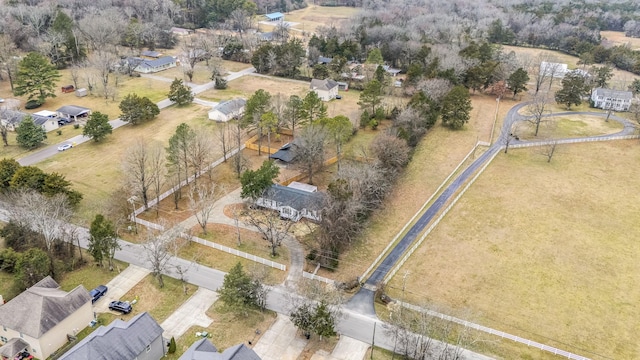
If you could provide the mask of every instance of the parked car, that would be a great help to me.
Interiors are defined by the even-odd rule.
[[[105,285],[100,285],[94,289],[90,291],[90,295],[92,299],[92,303],[94,303],[100,299],[101,297],[105,295],[108,289]]]
[[[339,100],[343,98],[342,97],[341,95],[337,95],[336,94],[335,99]]]
[[[73,146],[72,144],[66,143],[64,144],[60,144],[62,145],[58,146],[58,151],[64,151],[72,148]]]
[[[129,302],[115,301],[111,301],[109,305],[109,309],[111,310],[120,312],[124,314],[128,314],[132,311],[132,307]]]

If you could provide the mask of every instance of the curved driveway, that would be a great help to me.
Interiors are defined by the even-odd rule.
[[[528,103],[521,103],[511,108],[508,112],[502,127],[498,141],[479,157],[452,182],[429,207],[377,267],[366,280],[365,285],[349,302],[349,306],[371,316],[376,316],[373,306],[373,293],[371,289],[383,281],[386,276],[394,267],[409,247],[458,190],[481,166],[497,152],[506,145],[507,139],[515,122],[527,120],[532,117],[519,114],[519,110],[528,105]],[[609,119],[623,124],[624,129],[618,133],[581,138],[571,140],[577,141],[595,138],[604,138],[615,135],[630,135],[635,131],[635,127],[629,120],[612,115]],[[554,114],[548,114],[543,117],[551,117],[573,115],[586,115],[606,117],[606,113],[584,112],[563,112]],[[510,144],[537,143],[530,141],[524,141],[512,139]]]

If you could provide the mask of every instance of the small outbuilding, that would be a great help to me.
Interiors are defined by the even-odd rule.
[[[267,21],[283,21],[284,19],[284,14],[280,12],[275,12],[273,13],[265,14]]]
[[[81,88],[76,90],[75,95],[78,97],[84,97],[88,95],[88,90],[85,88]]]

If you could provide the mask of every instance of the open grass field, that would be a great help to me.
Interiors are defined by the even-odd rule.
[[[291,28],[306,32],[315,32],[318,26],[335,26],[337,27],[349,19],[361,10],[359,8],[351,7],[327,7],[314,5],[310,5],[305,8],[289,12],[285,14],[285,21],[298,23]],[[263,31],[272,31],[273,26],[263,24],[259,24],[259,28]]]
[[[496,102],[494,97],[483,95],[472,95],[473,108],[470,121],[462,130],[454,131],[444,128],[438,123],[425,137],[415,150],[412,160],[398,180],[393,190],[388,196],[384,208],[376,212],[361,237],[361,241],[342,255],[339,267],[336,272],[319,271],[318,275],[344,281],[361,275],[394,237],[447,177],[472,149],[478,140],[489,141],[496,111]],[[507,112],[515,103],[509,99],[503,99],[498,110],[498,128]]]
[[[183,122],[187,122],[192,127],[217,125],[207,119],[207,109],[195,104],[185,107],[171,107],[162,111],[157,118],[149,122],[134,126],[127,125],[117,129],[101,143],[89,142],[71,150],[67,151],[38,164],[40,168],[47,172],[57,172],[65,176],[72,183],[74,188],[84,194],[84,198],[80,205],[79,213],[83,219],[90,221],[99,209],[101,203],[107,199],[113,191],[119,188],[123,178],[122,169],[122,161],[128,148],[141,137],[148,141],[156,141],[165,146],[178,125]]]
[[[242,343],[251,347],[248,343],[249,340],[254,344],[259,340],[262,334],[272,325],[276,318],[276,314],[269,311],[262,312],[256,311],[250,312],[247,317],[228,312],[224,307],[222,302],[218,301],[212,305],[212,306],[206,313],[213,321],[210,326],[206,328],[195,326],[188,329],[185,334],[176,340],[177,350],[175,354],[167,354],[166,358],[169,360],[176,360],[199,338],[195,336],[196,332],[208,332],[211,336],[210,340],[216,347],[221,352],[230,347]]]
[[[535,124],[527,122],[521,122],[516,125],[515,133],[523,140],[529,140],[551,138],[571,138],[609,134],[618,132],[623,129],[623,125],[616,121],[610,121],[606,122],[604,118],[595,116],[575,115],[568,117],[555,117],[544,120],[540,123],[540,127],[537,138],[535,135]]]
[[[640,173],[635,165],[640,159],[637,140],[616,142],[580,144],[560,147],[550,164],[534,149],[512,150],[506,155],[500,154],[435,230],[400,270],[399,274],[407,273],[405,298],[410,302],[434,304],[438,308],[450,309],[454,316],[466,311],[482,324],[596,359],[603,358],[629,359],[640,357],[640,348],[634,338],[640,329],[637,322],[629,320],[640,317],[640,308],[634,305],[640,301],[638,255],[640,249],[635,236],[640,230],[640,205],[629,193]],[[392,296],[401,297],[402,276],[396,276],[390,283]]]
[[[579,58],[557,51],[543,49],[524,47],[501,45],[502,50],[505,54],[514,51],[523,64],[529,64],[529,66],[534,66],[536,61],[540,55],[550,56],[560,63],[567,63],[569,69],[583,68],[583,65],[578,64]],[[630,72],[614,69],[613,71],[614,77],[608,82],[609,88],[616,89],[626,90],[633,80],[640,77]],[[534,80],[532,76],[530,75],[529,89],[535,89]],[[555,83],[560,84],[560,79],[556,79]],[[604,66],[602,65],[594,65],[597,66]],[[589,65],[586,70],[590,67]]]
[[[164,321],[197,290],[196,286],[188,284],[188,294],[184,295],[182,283],[178,280],[167,276],[163,276],[164,283],[164,287],[160,288],[156,279],[153,274],[149,274],[120,299],[122,301],[131,301],[138,299],[137,303],[133,305],[133,309],[130,314],[119,316],[125,320],[128,320],[137,315],[146,311],[160,324]]]
[[[601,31],[600,33],[603,43],[609,45],[618,46],[620,45],[625,46],[629,46],[631,49],[636,50],[640,49],[640,38],[627,37],[624,32],[614,31]]]

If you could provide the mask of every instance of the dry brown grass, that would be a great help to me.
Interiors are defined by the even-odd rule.
[[[269,311],[262,312],[256,311],[250,312],[248,316],[244,316],[236,315],[225,310],[221,302],[216,302],[206,313],[213,321],[211,325],[206,328],[195,326],[188,329],[183,336],[176,340],[177,344],[177,350],[175,354],[168,354],[166,359],[173,360],[178,359],[196,340],[201,339],[195,336],[196,332],[208,332],[211,336],[210,340],[216,347],[221,352],[232,346],[242,343],[250,347],[256,344],[262,335],[269,329],[276,319],[276,314]],[[253,345],[248,345],[250,340]]]
[[[266,274],[265,283],[274,285],[282,283],[286,277],[286,272],[262,265],[253,261],[240,257],[202,245],[194,243],[190,243],[182,248],[179,253],[180,257],[186,259],[193,259],[199,264],[227,272],[240,261],[246,272],[253,272],[259,274]],[[273,259],[276,262],[281,262],[280,256]]]
[[[640,248],[632,235],[640,231],[640,205],[628,192],[628,186],[640,176],[637,166],[640,156],[637,151],[637,141],[579,144],[561,147],[550,164],[533,149],[510,151],[508,155],[500,154],[400,271],[408,273],[406,299],[418,303],[430,302],[441,308],[453,309],[454,315],[464,309],[471,311],[481,324],[589,356],[596,354],[610,358],[638,358],[640,349],[634,339],[640,328],[637,322],[629,321],[640,316],[640,308],[633,305],[640,301],[640,276],[637,270],[637,254]],[[392,296],[400,296],[401,277],[396,277],[390,282]]]
[[[129,314],[119,316],[127,320],[143,312],[149,312],[159,324],[164,321],[198,289],[195,286],[188,284],[188,295],[184,295],[182,283],[178,280],[163,275],[164,287],[160,288],[157,281],[151,273],[143,279],[121,298],[122,301],[131,301],[138,299],[137,303],[133,305],[133,311]]]
[[[548,55],[554,57],[558,62],[568,64],[569,69],[583,68],[583,65],[578,65],[579,58],[557,51],[542,49],[523,47],[502,45],[503,52],[508,53],[512,51],[522,59],[527,59],[532,61],[538,58],[540,54]],[[639,76],[627,71],[623,71],[615,68],[613,71],[614,76],[608,83],[609,87],[615,89],[622,89],[626,90],[633,80],[639,78]],[[535,89],[533,76],[530,75],[529,89]],[[555,82],[559,87],[560,80],[556,78]],[[602,66],[604,65],[598,64],[597,66]]]
[[[600,34],[602,38],[603,43],[607,43],[616,46],[628,46],[634,50],[640,49],[640,38],[626,37],[624,32],[612,31],[601,31]]]
[[[541,139],[550,138],[570,138],[610,134],[618,132],[623,129],[623,125],[616,121],[610,121],[606,122],[605,118],[593,116],[577,115],[569,117],[555,117],[541,122],[539,132],[537,137],[535,137],[535,124],[527,122],[518,123],[515,133],[523,140]]]
[[[318,336],[313,336],[307,343],[302,352],[298,356],[297,360],[308,360],[312,359],[315,354],[320,351],[324,353],[330,354],[335,347],[339,339],[336,337],[325,338],[321,340]]]
[[[452,131],[437,125],[430,131],[416,149],[411,162],[399,179],[393,190],[388,196],[384,208],[375,213],[361,238],[365,239],[342,255],[338,270],[332,273],[322,269],[318,274],[327,277],[344,281],[361,275],[406,223],[421,207],[442,182],[469,152],[478,140],[489,141],[491,130],[494,120],[496,108],[495,98],[483,95],[472,95],[473,109],[470,122],[461,131]],[[498,119],[502,119],[514,102],[510,100],[503,100],[500,104]]]
[[[181,122],[186,122],[193,127],[202,126],[216,126],[216,124],[207,120],[207,109],[198,105],[194,104],[183,108],[171,107],[163,110],[157,118],[149,122],[134,126],[128,125],[117,129],[101,143],[90,142],[46,160],[37,165],[46,172],[57,172],[63,175],[72,183],[74,188],[84,194],[84,198],[80,205],[79,212],[84,219],[91,219],[99,207],[122,182],[122,161],[126,151],[138,138],[142,137],[148,141],[157,141],[164,145]]]
[[[292,11],[285,15],[285,20],[298,23],[293,28],[308,32],[315,32],[318,26],[337,26],[349,19],[359,11],[361,11],[357,8],[351,7],[324,7],[310,4],[309,6],[303,9]],[[261,28],[265,30],[273,27],[271,26],[260,24]]]

